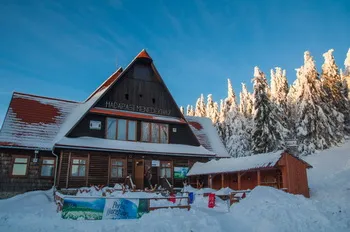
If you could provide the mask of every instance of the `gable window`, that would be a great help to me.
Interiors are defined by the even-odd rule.
[[[86,176],[86,172],[87,158],[74,158],[72,159],[71,168],[71,176],[76,177],[84,177]]]
[[[52,177],[54,175],[54,171],[55,159],[53,158],[43,158],[42,161],[41,172],[41,176],[48,177]]]
[[[137,126],[136,121],[126,120],[125,119],[107,118],[106,127],[106,137],[107,139],[111,139],[135,141],[136,139],[136,130]]]
[[[141,141],[145,142],[162,143],[167,143],[169,142],[168,137],[168,132],[169,126],[166,124],[150,123],[146,122],[142,122],[141,125],[142,126],[141,133]]]
[[[114,118],[107,118],[106,134],[106,138],[109,139],[116,139],[116,119]]]
[[[160,166],[160,178],[172,178],[171,172],[172,164],[171,166],[171,161],[161,161]]]
[[[118,159],[111,159],[111,163],[110,172],[111,178],[121,178],[125,177],[124,162],[124,160]]]
[[[12,171],[12,176],[26,176],[27,174],[28,165],[29,161],[29,157],[22,156],[20,157],[16,157],[15,155]]]

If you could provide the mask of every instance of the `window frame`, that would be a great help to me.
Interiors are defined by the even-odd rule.
[[[115,138],[110,140],[127,141],[137,141],[137,130],[138,124],[136,120],[133,120],[120,118],[106,117],[105,124],[106,122],[105,131],[105,139],[109,139],[107,138],[108,130],[108,118],[115,119],[116,121],[116,129]],[[118,128],[119,120],[125,120],[126,122],[126,132],[125,130],[126,136],[126,140],[118,140]],[[129,121],[135,122],[135,139],[129,139]]]
[[[53,157],[43,157],[41,158],[40,173],[40,177],[45,178],[51,178],[55,176],[56,174],[56,159]],[[53,174],[50,176],[43,176],[42,174],[42,170],[43,166],[53,166]],[[45,161],[43,160],[52,160],[55,162],[52,164],[46,164],[42,163]]]
[[[26,177],[28,176],[28,172],[29,168],[30,160],[31,157],[28,155],[12,155],[12,166],[10,174],[10,177]],[[14,175],[13,172],[14,167],[16,163],[15,161],[16,161],[16,158],[25,158],[27,159],[26,166],[26,171],[25,175]],[[18,164],[26,164],[24,163],[17,163]]]
[[[164,178],[161,175],[162,169],[170,169],[170,175],[172,176],[168,177],[168,176],[165,178],[169,179],[173,179],[173,161],[169,160],[170,161],[160,161],[159,172],[159,178]],[[161,165],[165,163],[166,164],[170,163],[170,166],[168,167],[164,167]]]
[[[109,175],[110,179],[114,180],[117,179],[122,179],[126,177],[127,175],[126,164],[126,160],[121,158],[110,158],[109,165]],[[122,177],[113,177],[112,174],[112,169],[113,167],[122,167]],[[122,162],[122,165],[121,166],[119,165],[113,165],[113,161],[120,162]]]
[[[141,134],[140,141],[143,142],[154,143],[165,144],[169,144],[169,128],[170,128],[169,124],[164,123],[150,122],[142,121],[141,124]],[[167,143],[161,143],[161,125],[167,125]],[[158,140],[157,142],[153,142],[152,139],[152,124],[157,124],[158,126]],[[143,130],[144,130],[142,124],[145,123],[149,124],[148,135],[149,133],[149,140],[147,141],[142,140]]]
[[[88,167],[89,158],[87,157],[71,157],[70,165],[69,168],[70,168],[69,172],[69,176],[72,178],[83,178],[85,179],[88,175],[88,169],[89,165]],[[83,176],[73,176],[72,173],[73,169],[73,165],[77,165],[78,167],[78,174],[79,172],[79,167],[81,166],[85,166],[85,175]],[[79,160],[85,160],[85,164],[73,164],[73,161],[78,159]]]

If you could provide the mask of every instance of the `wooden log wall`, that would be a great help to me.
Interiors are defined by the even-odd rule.
[[[40,151],[37,155],[38,161],[33,163],[34,154],[34,150],[25,150],[5,149],[1,149],[0,152],[0,198],[6,198],[11,196],[29,191],[40,190],[46,190],[52,188],[54,180],[54,177],[41,177],[41,162],[42,158],[46,157],[53,158],[53,155],[49,152]],[[15,155],[28,156],[30,161],[27,167],[27,176],[16,177],[12,176],[12,171],[14,159],[13,156]]]

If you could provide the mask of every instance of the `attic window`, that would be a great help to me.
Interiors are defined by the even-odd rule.
[[[127,94],[125,94],[125,99],[128,100],[129,100],[129,95]]]
[[[152,103],[155,104],[155,98],[152,98]]]

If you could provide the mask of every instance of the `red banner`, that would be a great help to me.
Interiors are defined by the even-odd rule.
[[[214,208],[215,204],[215,194],[214,193],[210,193],[208,196],[208,207],[210,208]]]

